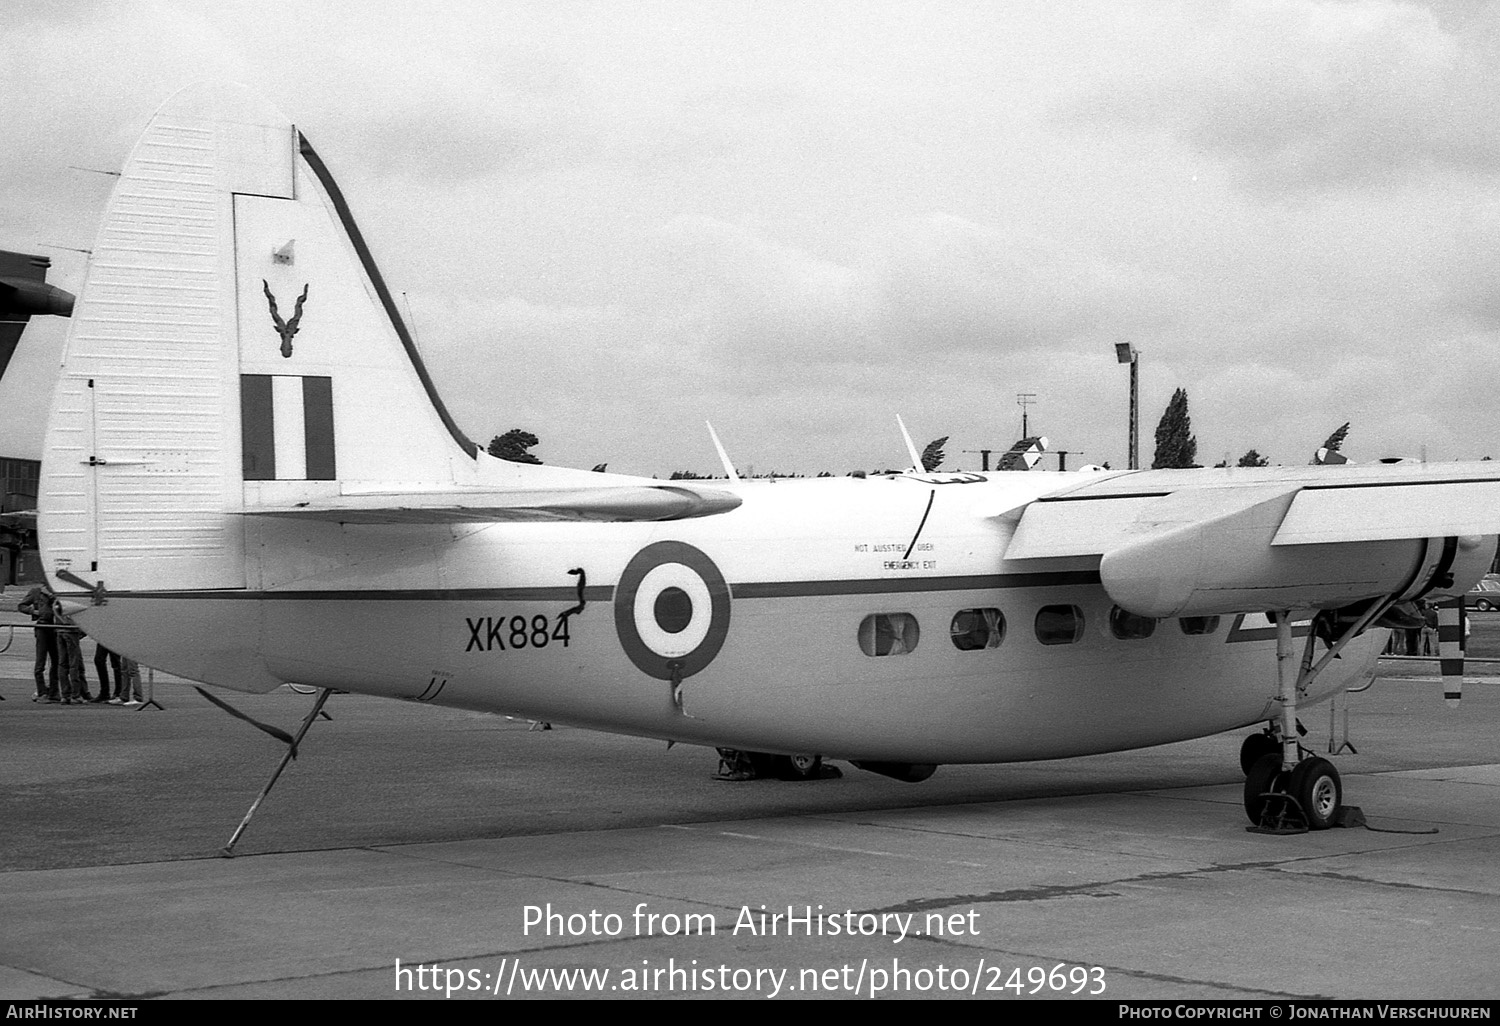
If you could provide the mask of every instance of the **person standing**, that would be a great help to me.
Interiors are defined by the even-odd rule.
[[[36,691],[33,701],[59,702],[59,651],[54,623],[54,594],[45,582],[32,588],[17,607],[19,611],[29,614],[34,624],[35,650],[34,672]],[[50,677],[46,673],[50,661]]]
[[[99,690],[93,701],[97,703],[105,703],[122,704],[123,691],[121,657],[97,641],[93,662],[99,681]],[[108,670],[113,671],[114,685],[114,695],[112,700]]]
[[[83,633],[63,611],[59,600],[54,595],[53,606],[53,616],[56,629],[61,666],[60,670],[62,697],[62,704],[90,702],[80,645]]]
[[[135,660],[121,656],[121,669],[123,676],[123,683],[121,693],[114,701],[127,706],[141,705],[142,698],[141,680],[139,666]]]

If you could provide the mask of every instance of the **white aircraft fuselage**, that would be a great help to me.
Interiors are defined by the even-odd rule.
[[[1037,567],[1002,558],[1015,525],[992,511],[1014,508],[1045,492],[1077,484],[1073,474],[919,475],[753,482],[730,486],[744,504],[721,516],[659,524],[345,525],[258,521],[248,549],[261,553],[258,585],[234,592],[111,596],[107,605],[85,610],[80,621],[103,640],[186,676],[259,690],[287,681],[657,737],[761,750],[887,761],[988,762],[1062,757],[1161,744],[1265,720],[1274,706],[1274,636],[1262,617],[1224,616],[1210,633],[1189,635],[1170,617],[1145,638],[1115,638],[1095,558]],[[720,641],[710,661],[683,679],[679,703],[669,673],[654,676],[633,663],[626,649],[653,618],[622,596],[621,577],[632,558],[661,543],[691,546],[721,574],[729,595],[720,614],[709,605],[706,642]],[[868,656],[860,645],[859,628],[867,616],[906,613],[918,624],[918,643],[900,655]],[[1369,677],[1386,632],[1377,630],[1320,679],[1316,700]],[[997,646],[962,650],[952,641],[952,620],[963,611],[988,608],[1004,614],[1003,638]],[[1035,625],[1040,609],[1061,604],[1082,610],[1081,636],[1069,644],[1042,644]],[[585,570],[584,609],[560,620],[579,601],[576,567]]]

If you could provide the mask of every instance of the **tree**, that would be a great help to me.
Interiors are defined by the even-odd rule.
[[[1235,466],[1242,467],[1262,467],[1269,466],[1269,459],[1259,454],[1258,451],[1252,448],[1243,455]]]
[[[1332,452],[1339,452],[1343,443],[1350,429],[1350,422],[1346,422],[1331,435],[1324,443],[1322,447]]]
[[[1178,388],[1169,402],[1156,430],[1156,448],[1152,469],[1196,467],[1196,438],[1192,435],[1187,395],[1184,389]]]
[[[543,462],[527,450],[539,444],[539,439],[535,435],[518,428],[514,428],[504,434],[493,437],[487,448],[490,455],[500,459],[521,463],[540,464]]]
[[[1339,451],[1345,439],[1350,428],[1350,422],[1345,422],[1341,427],[1331,434],[1319,449],[1315,450],[1311,464],[1316,465],[1336,465],[1345,464],[1349,461]]]
[[[929,443],[921,454],[922,469],[927,472],[936,471],[946,457],[943,448],[950,436],[944,436]]]

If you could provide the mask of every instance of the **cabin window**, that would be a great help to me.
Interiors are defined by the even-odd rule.
[[[1035,626],[1036,637],[1043,645],[1061,645],[1074,643],[1082,639],[1084,628],[1084,616],[1082,610],[1074,605],[1049,605],[1041,608],[1036,615]]]
[[[1220,616],[1195,616],[1179,618],[1179,624],[1182,631],[1185,635],[1208,635],[1213,634],[1217,631],[1220,621]]]
[[[991,607],[961,610],[955,614],[950,626],[950,637],[955,647],[963,652],[998,647],[1003,639],[1005,631],[1005,618],[999,609]]]
[[[869,615],[861,622],[858,633],[859,646],[866,656],[876,657],[908,654],[915,650],[919,641],[920,631],[916,618],[908,613],[883,613]]]
[[[1148,638],[1154,633],[1157,623],[1157,619],[1131,613],[1118,606],[1113,606],[1109,616],[1109,624],[1111,632],[1115,638],[1123,640],[1138,640]]]

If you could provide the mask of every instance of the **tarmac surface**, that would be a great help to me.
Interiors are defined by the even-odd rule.
[[[924,784],[904,784],[852,769],[833,781],[721,783],[713,751],[570,729],[531,731],[523,720],[336,695],[228,860],[218,853],[284,751],[280,743],[218,710],[181,681],[158,679],[160,709],[32,704],[29,631],[18,631],[0,673],[0,1000],[68,997],[449,999],[590,996],[810,997],[1090,995],[1107,999],[1500,998],[1500,678],[1470,678],[1461,709],[1445,708],[1437,680],[1405,679],[1425,665],[1389,663],[1371,690],[1306,712],[1307,745],[1322,755],[1345,734],[1359,750],[1337,756],[1347,803],[1363,807],[1371,827],[1279,836],[1246,833],[1237,756],[1242,732],[1136,752],[1044,763],[944,768]],[[217,693],[250,715],[292,731],[313,700],[283,688],[264,697]]]

